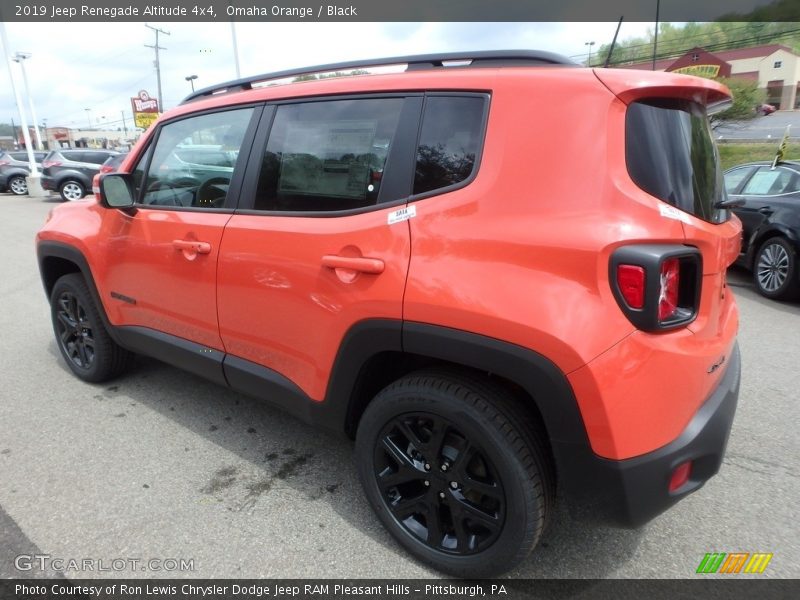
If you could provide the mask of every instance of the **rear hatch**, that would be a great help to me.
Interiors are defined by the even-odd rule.
[[[686,245],[696,247],[702,255],[702,282],[697,317],[688,327],[708,353],[724,361],[731,351],[738,323],[735,303],[726,283],[726,269],[738,258],[741,241],[741,224],[730,210],[714,207],[727,198],[717,151],[707,117],[708,108],[729,100],[729,90],[714,81],[684,75],[622,70],[595,70],[599,79],[625,104],[625,155],[627,169],[631,179],[642,190],[661,201],[659,208],[662,217],[680,221]],[[710,390],[717,376],[705,378]]]

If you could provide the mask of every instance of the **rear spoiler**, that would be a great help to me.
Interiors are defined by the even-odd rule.
[[[726,108],[731,99],[731,92],[727,87],[713,80],[683,74],[625,69],[594,69],[595,75],[610,91],[627,104],[639,99],[656,97],[679,98],[694,101],[704,105],[711,111],[717,112]]]

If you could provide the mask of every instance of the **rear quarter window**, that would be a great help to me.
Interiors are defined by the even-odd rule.
[[[659,199],[706,221],[718,223],[728,219],[728,211],[713,208],[714,204],[727,197],[720,168],[717,150],[714,144],[704,107],[698,103],[674,99],[656,99],[634,102],[629,105],[626,115],[626,163],[629,174],[638,187]]]
[[[417,153],[413,193],[417,195],[435,191],[442,191],[467,181],[475,171],[482,141],[485,119],[485,111],[488,99],[483,96],[430,96],[426,100]]]

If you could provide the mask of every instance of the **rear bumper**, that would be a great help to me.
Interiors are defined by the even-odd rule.
[[[599,457],[582,444],[561,444],[558,449],[561,486],[574,517],[626,527],[637,527],[647,522],[699,488],[720,469],[738,401],[741,365],[739,349],[737,344],[730,356],[726,371],[716,388],[677,439],[655,451],[629,459],[616,461]],[[689,481],[673,493],[668,490],[670,478],[675,468],[686,461],[693,461]]]

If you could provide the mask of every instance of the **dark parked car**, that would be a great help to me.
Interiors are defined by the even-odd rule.
[[[61,149],[50,152],[45,158],[42,164],[43,170],[41,182],[44,189],[59,192],[63,200],[70,201],[81,199],[91,190],[93,177],[100,171],[100,167],[109,157],[118,155],[118,153],[110,150],[76,149]]]
[[[738,263],[753,271],[756,290],[765,297],[783,300],[797,298],[800,294],[800,272],[797,261],[800,254],[800,162],[781,162],[773,170],[771,162],[759,162],[737,166],[725,172],[725,184],[729,197],[743,201],[743,205],[732,209],[743,223],[743,236],[742,251]]]
[[[100,169],[100,173],[105,173],[114,172],[118,171],[120,166],[124,160],[127,156],[127,153],[124,153],[111,156],[101,165]]]
[[[26,177],[30,174],[27,151],[16,151],[10,152],[4,151],[0,151],[0,191],[10,191],[17,195],[25,195],[28,191]],[[45,152],[34,152],[34,159],[40,168],[43,160],[47,153]]]

